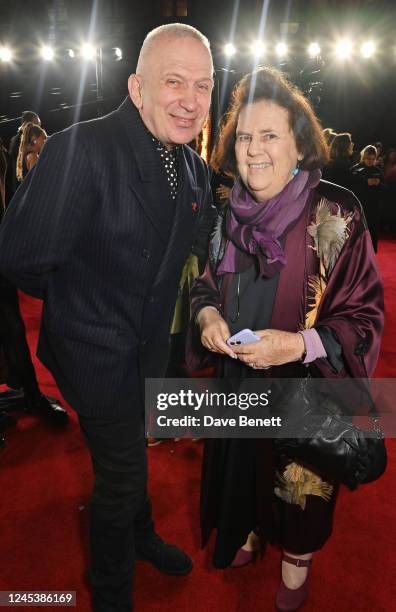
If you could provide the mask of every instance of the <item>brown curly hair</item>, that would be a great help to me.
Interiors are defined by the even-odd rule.
[[[298,150],[304,157],[300,164],[302,170],[311,170],[323,167],[328,162],[328,147],[322,132],[322,127],[309,102],[295,85],[291,83],[283,73],[273,68],[261,68],[244,76],[236,85],[233,91],[229,108],[222,121],[216,144],[211,157],[211,164],[215,171],[221,171],[234,177],[238,174],[235,153],[235,145],[236,129],[240,112],[248,104],[264,100],[274,102],[288,111],[290,128],[293,132]]]

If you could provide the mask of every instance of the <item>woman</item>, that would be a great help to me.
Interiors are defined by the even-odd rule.
[[[352,138],[350,133],[339,133],[341,134],[336,134],[330,146],[330,161],[323,170],[323,177],[324,179],[352,190],[353,184],[353,180],[350,172],[351,162],[351,157],[353,153],[353,145]]]
[[[380,220],[380,206],[383,193],[384,179],[384,175],[382,169],[376,164],[377,158],[377,151],[374,145],[368,145],[360,152],[360,162],[351,168],[351,172],[354,179],[354,191],[361,203],[365,214],[375,253],[378,247],[378,235]]]
[[[365,377],[372,373],[379,353],[379,341],[383,323],[383,296],[370,239],[363,220],[359,203],[350,192],[321,180],[320,167],[325,163],[327,151],[319,123],[304,96],[276,70],[261,69],[241,79],[237,86],[212,159],[212,165],[237,177],[228,206],[222,209],[210,246],[207,266],[193,289],[193,314],[203,354],[191,354],[190,367],[199,365],[193,358],[211,356],[215,359],[217,375],[243,379],[250,377],[300,377],[307,369],[305,364],[315,362],[317,372],[328,377]],[[268,542],[279,543],[283,547],[282,578],[276,599],[277,610],[295,610],[307,599],[307,576],[313,553],[324,545],[332,530],[332,518],[338,487],[336,482],[326,482],[317,474],[277,454],[271,440],[207,440],[204,455],[201,504],[203,544],[207,543],[211,531],[216,527],[217,535],[213,561],[216,567],[240,566],[252,560],[254,550]],[[244,328],[250,328],[261,340],[253,344],[229,347],[226,342],[229,337]]]
[[[37,163],[42,148],[47,138],[46,131],[39,126],[33,123],[26,123],[22,129],[21,140],[18,153],[16,168],[16,176],[18,181],[21,182],[26,175]]]

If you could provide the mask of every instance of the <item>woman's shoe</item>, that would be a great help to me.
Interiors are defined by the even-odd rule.
[[[248,551],[242,548],[240,548],[235,555],[234,559],[230,565],[230,567],[235,568],[239,568],[253,562],[256,555],[258,551]]]
[[[307,567],[308,569],[307,577],[302,585],[296,589],[291,589],[286,586],[282,580],[277,592],[275,605],[278,612],[294,612],[300,609],[306,601],[308,597],[308,581],[309,571],[312,563],[312,559],[308,559],[304,560],[295,558],[283,553],[282,560],[298,567]]]

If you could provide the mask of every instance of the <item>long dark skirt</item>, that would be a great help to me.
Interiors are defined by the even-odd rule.
[[[299,505],[287,503],[274,494],[275,471],[282,467],[284,459],[274,452],[272,440],[234,439],[205,440],[205,447],[202,474],[201,499],[201,511],[202,545],[205,546],[213,529],[217,529],[217,533],[213,559],[214,567],[224,568],[230,565],[237,551],[245,542],[250,531],[255,530],[259,536],[263,547],[266,542],[277,544],[294,554],[304,554],[321,549],[332,532],[333,515],[338,489],[335,485],[330,501],[326,501],[320,497],[312,495],[306,496],[306,505],[304,511]]]

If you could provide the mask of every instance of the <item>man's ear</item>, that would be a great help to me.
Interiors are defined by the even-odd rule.
[[[130,97],[137,109],[140,110],[142,107],[143,101],[142,103],[141,82],[141,77],[135,74],[131,74],[128,80],[128,89]]]

